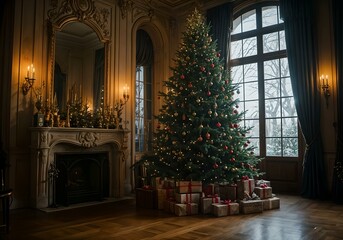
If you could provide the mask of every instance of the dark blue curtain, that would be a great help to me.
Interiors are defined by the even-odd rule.
[[[153,56],[154,54],[153,49],[153,45],[150,37],[146,31],[140,29],[137,31],[136,42],[136,65],[139,66],[147,66],[152,64],[153,62]]]
[[[217,47],[224,61],[224,68],[227,68],[227,64],[229,55],[229,44],[230,34],[232,27],[232,20],[233,22],[232,13],[232,3],[227,3],[222,5],[212,8],[207,11],[206,18],[207,22],[211,25],[210,34],[213,38],[213,40],[217,41]]]
[[[337,123],[336,127],[337,137],[337,146],[335,166],[334,170],[333,179],[333,200],[338,203],[343,203],[343,139],[343,128],[342,124],[343,118],[343,45],[342,47],[343,39],[343,13],[340,7],[341,1],[339,0],[332,0],[332,12],[334,28],[334,37],[336,57],[336,61],[337,93]]]
[[[322,144],[320,129],[320,88],[318,78],[318,64],[314,28],[315,23],[314,12],[314,2],[311,0],[280,0],[280,5],[281,17],[283,18],[285,26],[285,33],[290,73],[295,101],[298,117],[306,143],[306,149],[303,161],[303,170],[301,195],[308,198],[319,199],[326,198],[327,194],[326,172],[324,166]]]

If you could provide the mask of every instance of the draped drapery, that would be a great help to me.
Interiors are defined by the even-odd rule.
[[[224,63],[224,68],[227,68],[227,64],[229,55],[229,37],[232,26],[232,3],[225,3],[225,4],[212,8],[207,11],[206,18],[207,22],[209,23],[211,27],[209,32],[213,39],[217,41],[217,47],[225,64]]]
[[[333,177],[333,186],[332,190],[333,200],[338,203],[343,203],[343,128],[342,124],[343,118],[343,70],[343,48],[342,44],[343,40],[343,24],[342,26],[343,18],[343,14],[341,9],[339,6],[341,0],[332,0],[332,5],[333,15],[332,13],[334,28],[334,32],[336,60],[336,66],[337,88],[337,123],[336,127],[337,139],[337,147],[335,165]]]
[[[327,194],[326,173],[324,165],[323,156],[322,142],[320,130],[320,88],[318,80],[318,62],[315,42],[314,25],[314,11],[313,6],[314,4],[312,0],[280,0],[280,10],[285,26],[285,35],[290,73],[296,108],[300,124],[306,143],[306,149],[303,161],[303,170],[301,196],[309,198],[325,198]]]
[[[154,56],[153,49],[153,45],[150,37],[147,32],[143,30],[139,30],[137,31],[136,44],[136,65],[138,66],[142,66],[151,65],[153,62],[153,54]]]
[[[104,48],[97,49],[95,53],[94,73],[94,85],[93,89],[94,103],[94,109],[98,109],[101,107],[101,103],[102,93],[104,87],[105,61],[105,48],[103,47]]]

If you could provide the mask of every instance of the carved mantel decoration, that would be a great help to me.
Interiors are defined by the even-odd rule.
[[[59,153],[88,153],[107,152],[109,156],[109,194],[111,198],[123,197],[125,193],[124,187],[125,175],[125,166],[128,148],[128,135],[129,131],[113,129],[69,128],[35,127],[31,129],[31,145],[32,177],[31,182],[32,186],[31,193],[32,207],[39,208],[45,208],[49,206],[52,186],[50,186],[49,177],[49,166],[55,163],[55,155]]]

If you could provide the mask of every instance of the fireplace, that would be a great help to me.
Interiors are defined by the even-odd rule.
[[[104,198],[119,198],[124,197],[127,192],[126,182],[129,181],[130,176],[126,174],[128,157],[128,135],[129,131],[121,129],[102,129],[80,128],[65,128],[33,127],[31,131],[31,205],[36,208],[45,208],[54,205],[54,199],[56,204],[65,206],[76,203],[102,200]],[[55,166],[59,171],[57,178],[52,178],[51,173],[52,166]]]
[[[91,201],[100,201],[109,196],[109,171],[108,152],[99,152],[97,153],[59,153],[55,154],[56,169],[59,171],[58,176],[55,180],[56,187],[55,196],[57,206],[62,205],[67,206],[71,204],[81,203]]]

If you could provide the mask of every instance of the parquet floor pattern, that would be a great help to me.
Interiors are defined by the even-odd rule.
[[[116,239],[125,240],[148,239],[209,240],[243,240],[247,239],[260,240],[276,240],[280,239],[291,240],[308,240],[317,239],[326,240],[343,239],[343,205],[337,205],[329,201],[318,201],[305,199],[297,196],[277,195],[281,200],[281,209],[271,210],[258,214],[250,214],[217,218],[213,216],[203,215],[198,215],[178,217],[160,210],[153,210],[137,208],[134,199],[125,200],[117,202],[48,213],[33,209],[17,209],[11,210],[10,219],[11,224],[10,233],[1,235],[1,239],[26,240],[99,240]]]

